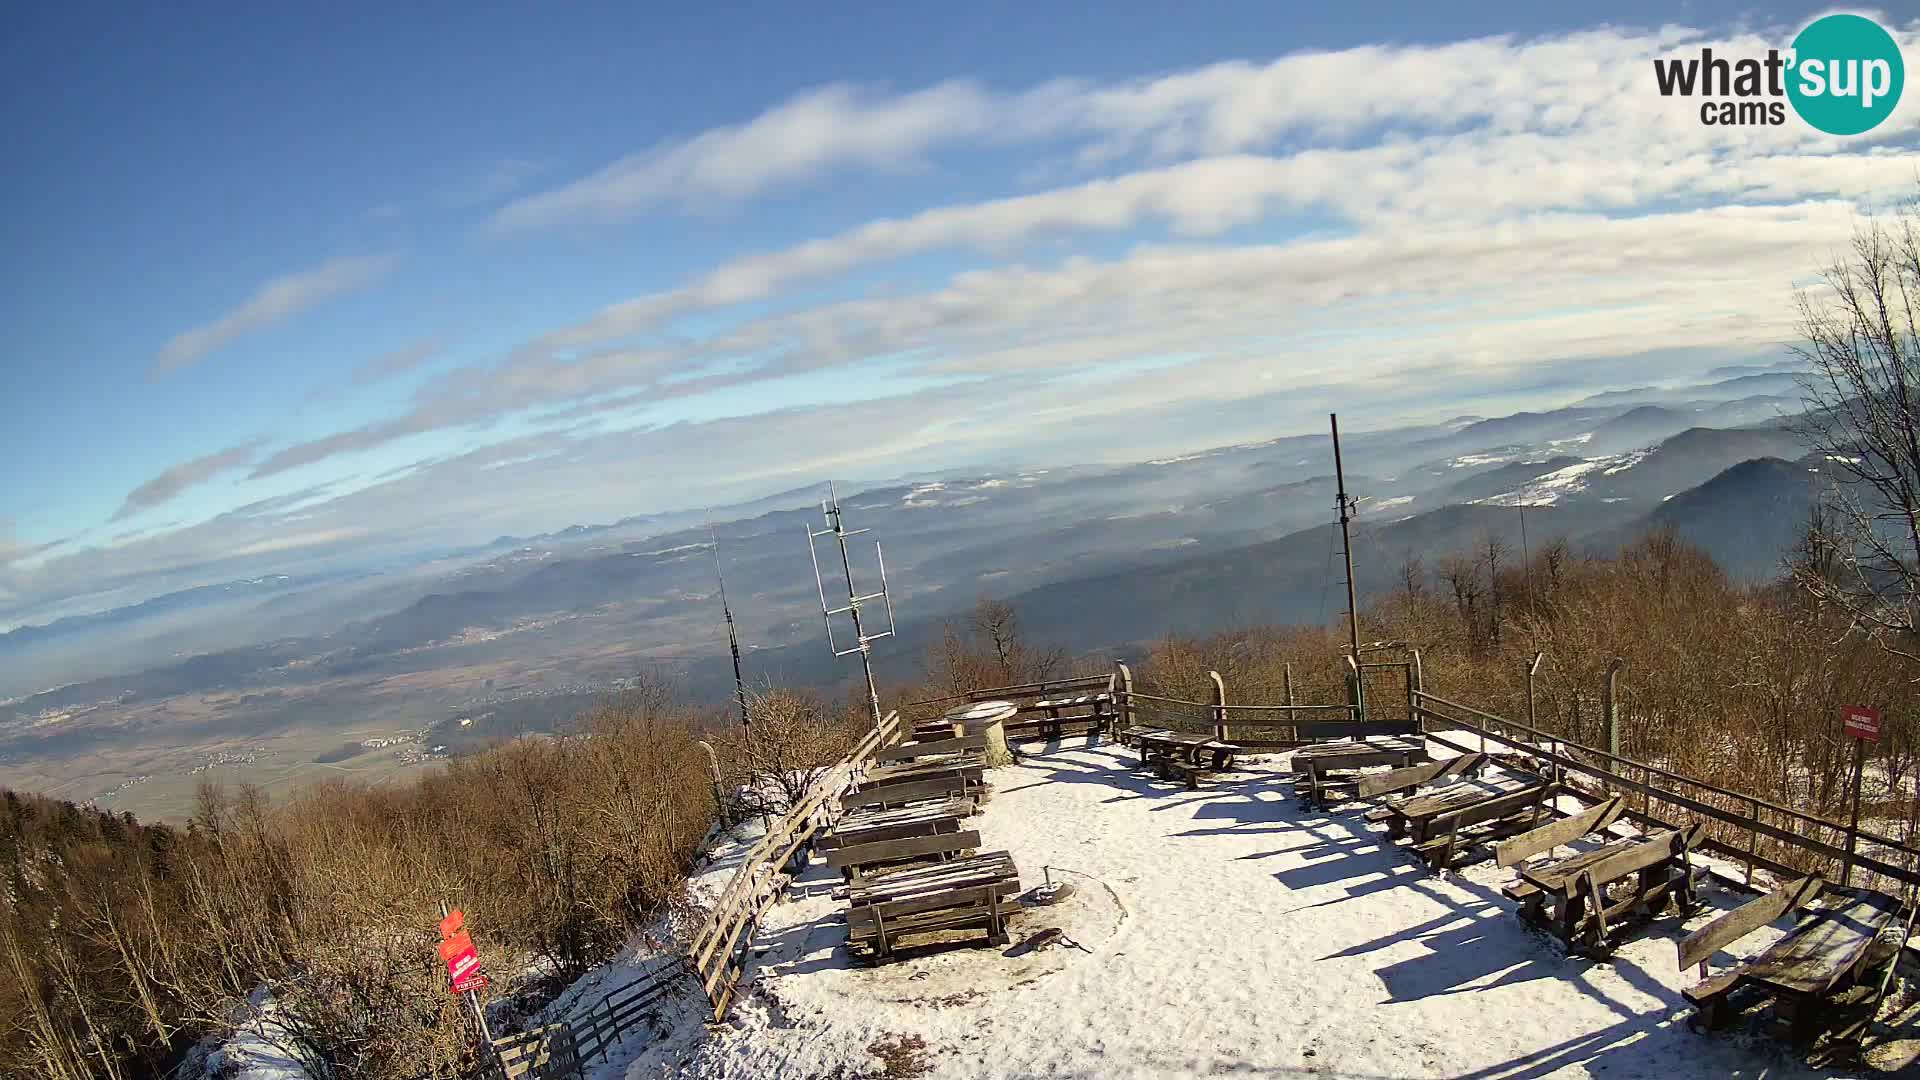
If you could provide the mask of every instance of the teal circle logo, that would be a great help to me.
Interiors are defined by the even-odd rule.
[[[1792,43],[1794,57],[1786,91],[1796,113],[1811,126],[1830,135],[1856,135],[1872,129],[1889,116],[1900,99],[1904,83],[1904,62],[1898,45],[1887,31],[1870,19],[1854,14],[1832,14],[1817,19],[1802,30]]]

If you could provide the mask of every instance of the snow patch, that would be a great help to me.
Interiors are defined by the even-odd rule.
[[[680,1075],[763,1078],[880,1075],[875,1047],[915,1044],[927,1078],[1069,1076],[1132,1078],[1226,1074],[1349,1077],[1487,1076],[1813,1077],[1769,1047],[1701,1037],[1676,1020],[1680,990],[1696,978],[1673,964],[1673,936],[1697,928],[1744,899],[1708,884],[1703,912],[1629,939],[1606,965],[1569,960],[1556,942],[1523,924],[1498,892],[1513,873],[1483,861],[1443,877],[1430,874],[1353,810],[1304,810],[1275,779],[1281,762],[1253,760],[1195,793],[1142,774],[1128,751],[1104,745],[1028,752],[1021,764],[992,772],[996,796],[966,827],[981,831],[984,848],[1010,850],[1028,890],[1050,878],[1074,885],[1074,896],[1057,906],[1024,909],[1011,923],[1014,949],[966,948],[864,968],[847,955],[836,876],[814,865],[760,928],[731,1023],[703,1036],[696,1016],[594,1069],[593,1080]],[[1059,927],[1065,939],[1049,948],[1009,956],[1042,927]],[[1732,950],[1750,956],[1779,936],[1771,929]]]

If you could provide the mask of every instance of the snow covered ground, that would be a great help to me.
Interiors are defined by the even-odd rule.
[[[1771,1077],[1848,1075],[1810,1070],[1789,1049],[1755,1035],[1699,1035],[1688,1030],[1674,943],[1684,931],[1670,918],[1639,934],[1606,963],[1567,958],[1557,942],[1523,925],[1497,890],[1510,873],[1483,862],[1442,880],[1393,847],[1352,807],[1324,813],[1301,808],[1280,776],[1284,759],[1257,762],[1196,792],[1147,777],[1119,747],[1077,747],[1077,740],[990,775],[998,793],[974,822],[988,847],[1010,849],[1029,888],[1051,875],[1076,887],[1064,904],[1024,911],[1011,927],[1015,944],[1042,927],[1060,926],[1071,943],[1010,958],[1001,949],[967,948],[869,969],[850,963],[830,877],[816,867],[769,916],[729,1025],[707,1033],[699,1023],[699,995],[665,1009],[653,1041],[637,1033],[591,1074],[597,1080],[675,1075],[722,1077],[1157,1077],[1203,1075],[1336,1078]],[[1709,887],[1711,909],[1687,921],[1690,930],[1746,897]],[[696,887],[718,888],[723,869]]]

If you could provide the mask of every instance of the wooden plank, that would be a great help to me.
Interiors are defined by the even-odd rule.
[[[1302,739],[1342,739],[1381,735],[1390,736],[1401,736],[1419,734],[1418,722],[1402,721],[1320,721],[1301,719],[1293,724]],[[1289,726],[1284,720],[1275,719],[1261,722],[1267,726]],[[1273,712],[1283,713],[1285,706],[1274,706]],[[1254,723],[1250,720],[1237,720],[1236,723]]]
[[[1616,795],[1589,809],[1515,837],[1500,844],[1496,849],[1496,865],[1502,867],[1511,866],[1533,855],[1565,845],[1591,832],[1602,832],[1623,814],[1626,808],[1624,797]]]
[[[1444,777],[1466,771],[1468,767],[1458,767],[1454,764],[1463,759],[1456,758],[1438,761],[1431,761],[1359,778],[1355,797],[1363,799],[1410,790]]]
[[[908,758],[931,757],[961,753],[972,750],[984,750],[987,744],[987,737],[984,733],[931,741],[899,744],[876,752],[873,756],[875,762],[889,762]]]
[[[1745,967],[1746,977],[1785,991],[1804,994],[1825,994],[1858,965],[1879,932],[1895,921],[1899,906],[1897,898],[1863,890],[1854,895],[1829,893],[1792,932]]]
[[[863,790],[938,779],[954,778],[968,785],[977,785],[983,780],[985,768],[984,763],[956,764],[953,758],[939,762],[919,763],[889,767],[871,774],[860,784]]]
[[[1682,971],[1692,967],[1761,926],[1771,923],[1782,915],[1810,904],[1820,893],[1825,884],[1821,875],[1814,874],[1788,883],[1723,915],[1678,942],[1678,966]]]
[[[980,835],[976,830],[874,842],[839,848],[827,853],[826,863],[830,868],[857,867],[898,860],[975,849],[980,846]]]

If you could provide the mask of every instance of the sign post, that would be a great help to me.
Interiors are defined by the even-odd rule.
[[[1841,888],[1848,887],[1857,845],[1865,748],[1867,742],[1878,742],[1881,732],[1882,715],[1876,710],[1865,706],[1844,706],[1843,711],[1843,731],[1854,740],[1851,811],[1841,881]]]
[[[481,967],[476,948],[465,928],[464,913],[458,909],[449,909],[448,902],[441,900],[443,917],[439,925],[442,940],[438,948],[439,957],[447,964],[451,991],[457,995],[465,995],[474,1013],[483,1037],[491,1048],[492,1039],[484,1011],[478,999],[478,990],[485,988],[490,982]]]

